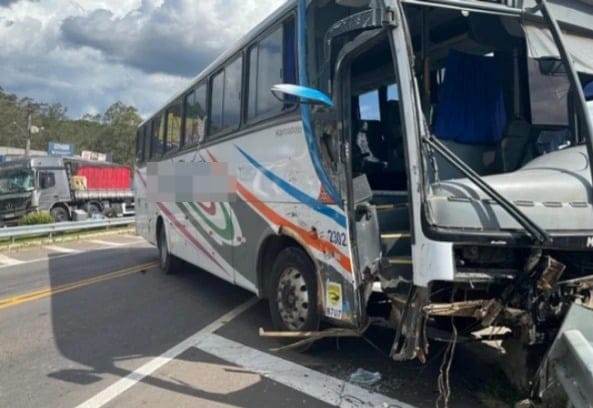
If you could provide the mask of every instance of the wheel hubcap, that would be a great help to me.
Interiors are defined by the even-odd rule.
[[[292,330],[300,330],[304,325],[308,316],[309,300],[308,291],[305,280],[301,272],[297,269],[293,267],[288,267],[282,273],[280,277],[277,289],[277,302],[280,315],[285,325]]]

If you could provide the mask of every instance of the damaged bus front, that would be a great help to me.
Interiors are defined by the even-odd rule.
[[[530,361],[553,341],[569,307],[575,302],[593,307],[593,194],[591,186],[593,129],[582,90],[593,80],[593,5],[587,1],[521,2],[516,3],[454,0],[338,0],[309,2],[306,7],[307,35],[307,66],[299,69],[308,75],[308,85],[332,96],[334,107],[311,107],[312,122],[328,175],[345,200],[352,257],[355,264],[360,315],[365,316],[363,308],[372,296],[383,296],[391,301],[390,321],[398,331],[391,354],[395,360],[418,358],[424,362],[428,354],[427,323],[465,337],[485,327],[502,326],[511,329],[504,343]],[[529,364],[524,363],[522,381],[528,378]],[[382,295],[371,293],[380,283]]]

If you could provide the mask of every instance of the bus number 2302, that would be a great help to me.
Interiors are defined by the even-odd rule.
[[[330,230],[326,231],[328,232],[329,241],[334,244],[342,246],[346,246],[347,244],[346,234],[342,232]]]

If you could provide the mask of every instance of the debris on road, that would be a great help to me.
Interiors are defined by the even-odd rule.
[[[362,368],[358,368],[355,372],[350,375],[350,382],[358,384],[369,385],[373,385],[379,382],[382,378],[380,372],[371,372],[366,370]]]

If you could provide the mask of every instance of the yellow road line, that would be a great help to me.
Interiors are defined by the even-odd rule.
[[[150,268],[157,266],[158,262],[154,261],[148,263],[142,264],[86,279],[70,283],[48,288],[38,290],[7,298],[0,299],[0,310],[6,308],[33,301],[82,287],[109,280],[129,275]]]

